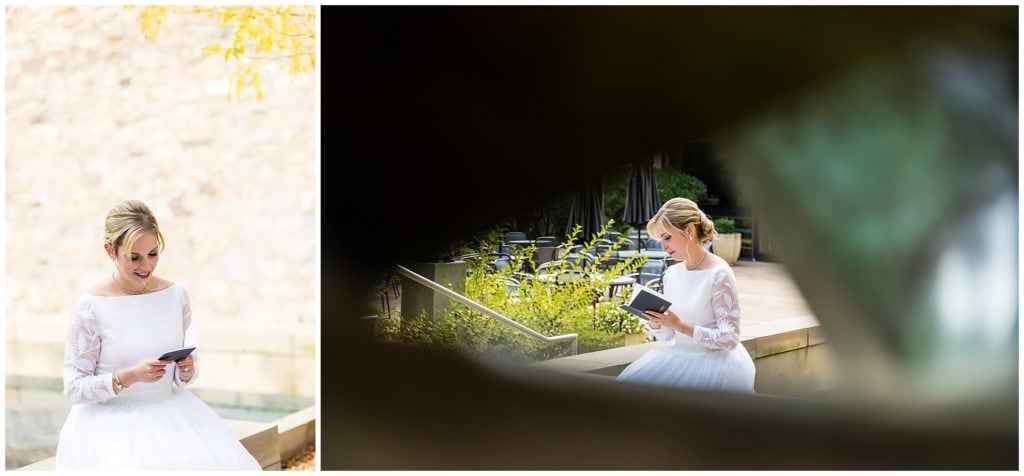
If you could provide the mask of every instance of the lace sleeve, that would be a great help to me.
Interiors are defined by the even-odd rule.
[[[183,347],[197,346],[196,330],[192,320],[192,313],[190,304],[190,300],[186,292],[183,291],[182,302]],[[197,348],[191,355],[193,358],[193,370],[191,379],[186,382],[181,379],[177,371],[175,369],[174,381],[180,388],[195,382],[199,373],[199,353]]]
[[[98,322],[88,303],[83,300],[79,302],[71,317],[68,328],[64,356],[63,375],[64,393],[70,400],[72,404],[100,402],[115,397],[112,380],[112,372],[96,376],[95,372],[102,345]]]
[[[693,336],[694,340],[706,347],[714,349],[732,349],[740,343],[740,307],[736,287],[735,278],[726,270],[720,270],[713,275],[712,292],[712,308],[716,321],[715,327],[694,327]]]

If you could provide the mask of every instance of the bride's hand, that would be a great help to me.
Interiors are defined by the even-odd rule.
[[[682,326],[682,323],[678,316],[672,311],[668,309],[665,313],[661,313],[651,310],[644,311],[650,319],[649,321],[652,329],[660,329],[663,325],[674,330],[681,330]]]
[[[185,358],[176,362],[176,366],[178,370],[180,378],[185,381],[189,381],[194,373],[194,362],[193,357],[194,356],[190,355]]]
[[[658,320],[657,314],[653,311],[645,311],[645,313],[648,317],[648,325],[651,329],[656,330],[661,328],[662,326],[659,318]]]
[[[124,385],[129,386],[138,382],[154,382],[160,380],[166,373],[166,366],[174,362],[167,360],[159,360],[155,358],[147,358],[119,373],[119,377]]]

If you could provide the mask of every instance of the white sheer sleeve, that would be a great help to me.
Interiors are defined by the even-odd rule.
[[[72,404],[100,402],[115,397],[112,380],[112,373],[95,374],[102,346],[102,341],[99,330],[99,325],[88,301],[83,298],[79,302],[71,316],[68,328],[64,355],[63,374],[64,393],[70,400]]]
[[[718,270],[713,277],[712,290],[712,308],[716,321],[715,327],[708,327],[694,326],[693,337],[695,341],[708,348],[717,349],[733,349],[740,343],[740,309],[735,279],[727,270]]]
[[[182,314],[183,336],[183,347],[197,346],[197,334],[195,326],[192,320],[192,314],[189,297],[183,288],[182,293]],[[179,374],[175,368],[174,381],[180,388],[191,384],[196,381],[199,371],[199,353],[197,348],[191,355],[193,358],[193,370],[191,378],[187,382],[182,380]]]

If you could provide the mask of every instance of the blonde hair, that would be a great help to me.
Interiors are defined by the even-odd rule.
[[[655,237],[654,225],[660,223],[667,229],[671,228],[680,231],[689,224],[695,224],[697,239],[702,242],[712,238],[716,234],[713,223],[707,215],[691,200],[684,198],[673,198],[666,202],[650,220],[647,225],[647,230],[650,236]]]
[[[155,217],[147,206],[143,202],[136,200],[126,200],[113,207],[107,214],[105,222],[105,242],[111,246],[116,255],[117,250],[123,247],[130,251],[135,241],[146,233],[153,233],[157,239],[159,252],[164,249],[164,240],[157,221]]]

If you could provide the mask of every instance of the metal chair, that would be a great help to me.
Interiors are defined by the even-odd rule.
[[[559,248],[555,246],[537,246],[533,254],[534,263],[539,266],[540,265],[557,259],[557,252]]]
[[[594,265],[596,261],[596,257],[589,253],[571,253],[562,259],[574,267],[582,269],[585,266]]]
[[[651,251],[659,251],[662,249],[660,240],[653,238],[647,238],[645,242],[645,249]]]
[[[513,278],[499,277],[498,280],[505,283],[506,287],[505,292],[506,296],[510,296],[514,294],[515,290],[516,290],[520,287],[521,283],[517,280]]]
[[[661,260],[649,260],[643,264],[637,273],[632,273],[627,275],[635,278],[640,285],[646,285],[650,282],[656,279],[660,281],[664,272],[667,267],[665,261]]]
[[[557,238],[553,236],[539,236],[534,241],[535,245],[539,247],[544,246],[553,246],[551,247],[557,246],[560,244]]]
[[[505,239],[506,243],[513,241],[520,240],[528,240],[527,235],[523,232],[514,231],[506,232]]]
[[[622,233],[613,231],[607,231],[602,238],[609,241],[614,242],[619,241],[617,240],[623,236],[623,234]]]
[[[488,260],[488,266],[495,271],[502,269],[510,265],[513,258],[513,256],[507,253],[497,252],[495,253],[473,253],[460,256],[456,258],[461,261],[468,261],[482,259]]]

